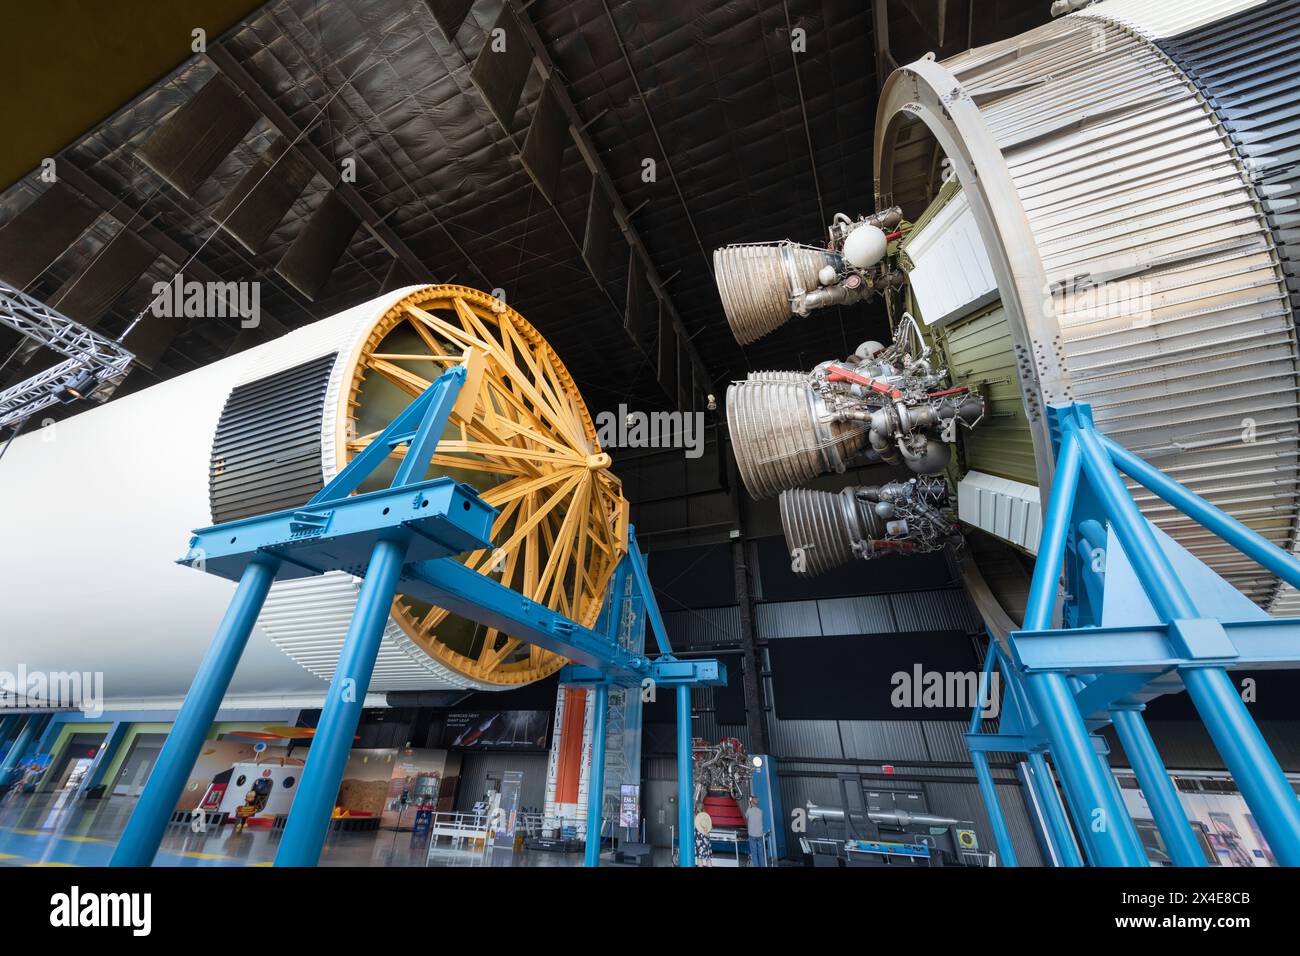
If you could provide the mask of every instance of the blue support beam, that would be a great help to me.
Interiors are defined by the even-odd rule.
[[[1132,762],[1159,829],[1175,863],[1194,867],[1205,863],[1175,790],[1139,712],[1145,700],[1185,689],[1280,863],[1300,866],[1300,804],[1226,672],[1231,668],[1293,668],[1300,659],[1300,623],[1271,619],[1173,541],[1158,532],[1141,513],[1119,477],[1121,471],[1291,585],[1300,586],[1300,562],[1094,430],[1088,405],[1074,403],[1047,409],[1058,458],[1022,631],[1008,635],[1009,661],[995,649],[1011,703],[997,735],[979,734],[977,718],[966,738],[978,768],[988,750],[1050,751],[1089,861],[1098,865],[1146,865],[1145,853],[1093,731],[1112,721]],[[1064,601],[1065,628],[1052,628],[1062,570],[1069,588]],[[1093,564],[1098,550],[1109,554],[1104,571]]]
[[[248,562],[239,585],[169,733],[156,763],[111,859],[111,866],[149,866],[156,855],[168,823],[237,666],[280,563],[277,558],[260,557]]]
[[[308,754],[299,789],[295,797],[274,866],[315,866],[324,843],[348,756],[352,745],[409,542],[406,532],[377,544],[370,560],[341,654]]]
[[[1134,707],[1117,707],[1111,713],[1114,727],[1149,806],[1154,820],[1175,865],[1193,867],[1207,865],[1173,783],[1167,772],[1140,712]]]
[[[1073,834],[1070,829],[1059,793],[1044,755],[1037,751],[1031,751],[1028,755],[1031,783],[1037,802],[1046,822],[1050,842],[1059,864],[1064,867],[1079,867],[1084,864]]]
[[[676,687],[677,755],[679,826],[679,867],[695,867],[694,820],[693,737],[691,718],[690,686],[683,684]]]
[[[597,687],[597,699],[607,700],[609,683],[635,687],[650,676],[685,695],[686,785],[690,785],[690,685],[725,683],[725,671],[717,661],[676,662],[631,528],[628,553],[616,571],[609,615],[594,631],[455,561],[453,556],[491,546],[491,528],[497,513],[468,486],[446,478],[423,479],[469,373],[464,365],[444,372],[317,495],[300,507],[196,531],[183,563],[241,583],[113,857],[112,865],[148,865],[156,853],[170,816],[223,696],[272,582],[340,569],[365,578],[275,861],[276,866],[313,866],[319,858],[396,589],[574,661],[569,669]],[[619,645],[620,594],[630,574],[655,631],[662,655],[654,662]],[[410,445],[389,489],[352,495],[397,446]],[[603,745],[592,763],[593,774],[603,775]],[[602,735],[606,707],[598,707]],[[592,799],[602,790],[598,777]],[[595,812],[598,848],[599,809]]]
[[[994,834],[994,841],[1000,855],[1000,864],[1009,867],[1018,867],[1018,860],[1005,819],[985,754],[981,752],[975,752],[971,754],[979,786]]]
[[[9,749],[0,768],[0,787],[7,785],[15,778],[17,765],[25,755],[43,724],[46,715],[34,713],[27,716],[23,721],[12,744]]]
[[[608,683],[601,682],[594,687],[592,746],[589,769],[587,825],[585,842],[584,867],[599,867],[604,795],[604,780],[608,699]]]

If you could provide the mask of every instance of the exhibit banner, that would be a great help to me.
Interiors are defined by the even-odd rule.
[[[547,749],[551,716],[549,711],[512,710],[488,712],[455,712],[447,715],[442,736],[443,746],[467,749],[519,750]]]

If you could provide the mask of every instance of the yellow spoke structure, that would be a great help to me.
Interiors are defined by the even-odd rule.
[[[394,416],[448,367],[465,362],[469,371],[464,390],[432,460],[428,476],[446,475],[471,485],[500,512],[493,526],[493,548],[464,556],[466,565],[589,627],[597,622],[609,578],[627,546],[628,504],[599,444],[589,411],[561,360],[534,327],[500,300],[471,288],[446,285],[423,288],[397,302],[378,322],[357,355],[350,389],[341,397],[346,433],[337,444],[339,469],[371,441]],[[567,661],[557,655],[400,594],[391,609],[394,620],[419,647],[452,670],[478,683],[503,686],[529,683],[553,673]],[[404,452],[403,446],[359,491],[387,486]]]

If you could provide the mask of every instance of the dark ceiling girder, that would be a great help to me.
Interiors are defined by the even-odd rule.
[[[567,118],[571,135],[590,172],[602,188],[610,204],[612,213],[625,239],[644,267],[644,279],[669,316],[669,322],[693,369],[695,382],[710,382],[708,368],[697,353],[673,304],[647,248],[631,222],[621,197],[593,142],[585,131],[586,125],[575,107],[561,76],[555,69],[544,42],[522,5],[514,0],[507,0],[507,6],[512,9],[532,51],[534,63],[546,85],[553,89],[555,100]],[[669,392],[669,398],[682,405],[679,395]]]
[[[115,196],[90,176],[70,162],[65,162],[60,169],[61,180],[86,198],[103,212],[123,224],[130,223],[133,232],[156,250],[159,254],[185,271],[189,278],[199,281],[219,284],[225,281],[213,270],[196,259],[192,261],[190,253],[178,243],[149,223],[142,223],[139,211],[120,197]],[[289,331],[289,327],[263,310],[260,314],[261,325],[268,331],[279,334]]]
[[[358,218],[365,229],[396,259],[400,260],[411,273],[418,276],[428,275],[432,280],[432,271],[391,228],[384,223],[381,217],[353,185],[341,181],[341,171],[305,137],[293,122],[220,42],[209,43],[206,59],[247,96],[251,102],[279,132],[324,178]]]
[[[890,40],[888,0],[871,0],[872,5],[873,27],[876,55],[877,87],[882,88],[889,75],[899,67],[890,50]]]

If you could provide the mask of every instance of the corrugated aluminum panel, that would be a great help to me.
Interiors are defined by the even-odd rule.
[[[663,612],[664,622],[673,648],[707,647],[722,644],[735,644],[741,642],[740,614],[737,606],[726,607],[668,611]]]
[[[924,783],[927,805],[931,813],[974,822],[982,852],[996,851],[992,830],[977,783],[961,784],[941,782]],[[1043,866],[1044,862],[1025,802],[1020,783],[998,783],[995,787],[1020,866]]]
[[[1073,16],[1101,16],[1125,24],[1143,35],[1155,38],[1171,36],[1266,5],[1267,0],[1180,0],[1176,2],[1145,0],[1106,0],[1095,6],[1086,9]]]
[[[900,631],[922,631],[955,630],[975,632],[983,630],[983,622],[963,588],[946,589],[895,594],[889,596]]]
[[[1289,286],[1293,313],[1300,302],[1300,168],[1297,164],[1300,127],[1300,103],[1294,93],[1300,74],[1300,1],[1284,0],[1254,7],[1248,11],[1159,41],[1158,45],[1191,78],[1216,113],[1236,149],[1245,159],[1246,168],[1266,214]],[[1290,585],[1282,584],[1270,609],[1277,615],[1300,615],[1300,594]]]
[[[800,602],[774,602],[757,605],[755,609],[755,623],[759,637],[767,640],[792,637],[821,636],[822,632],[817,601],[802,601]]]
[[[771,716],[769,711],[769,735],[774,754],[783,757],[825,758],[842,759],[844,755],[841,746],[838,722],[831,720],[781,720]]]
[[[1077,399],[1092,402],[1098,428],[1272,541],[1290,550],[1296,544],[1298,414],[1294,323],[1273,239],[1232,144],[1194,86],[1157,47],[1133,31],[1159,36],[1221,18],[1256,4],[1208,2],[1161,4],[1113,0],[1039,28],[1009,42],[969,52],[944,63],[980,106],[982,119],[1002,151],[1047,274],[1060,343],[1053,343]],[[1258,603],[1268,605],[1277,587],[1275,579],[1152,496],[1136,495],[1148,518]],[[1133,29],[1101,18],[1119,17]]]
[[[888,597],[883,595],[865,595],[853,597],[830,599],[822,599],[817,602],[823,635],[843,635],[889,633],[898,630]]]
[[[928,753],[921,723],[914,721],[840,721],[840,734],[844,757],[861,760],[865,759],[904,762],[909,760],[924,761],[931,759]]]
[[[967,762],[971,759],[963,738],[968,726],[964,723],[951,721],[920,721],[931,760],[949,762]]]
[[[332,353],[234,388],[225,403],[213,442],[209,487],[210,505],[215,523],[220,523],[301,506],[323,486],[320,451],[324,397],[336,356]]]

